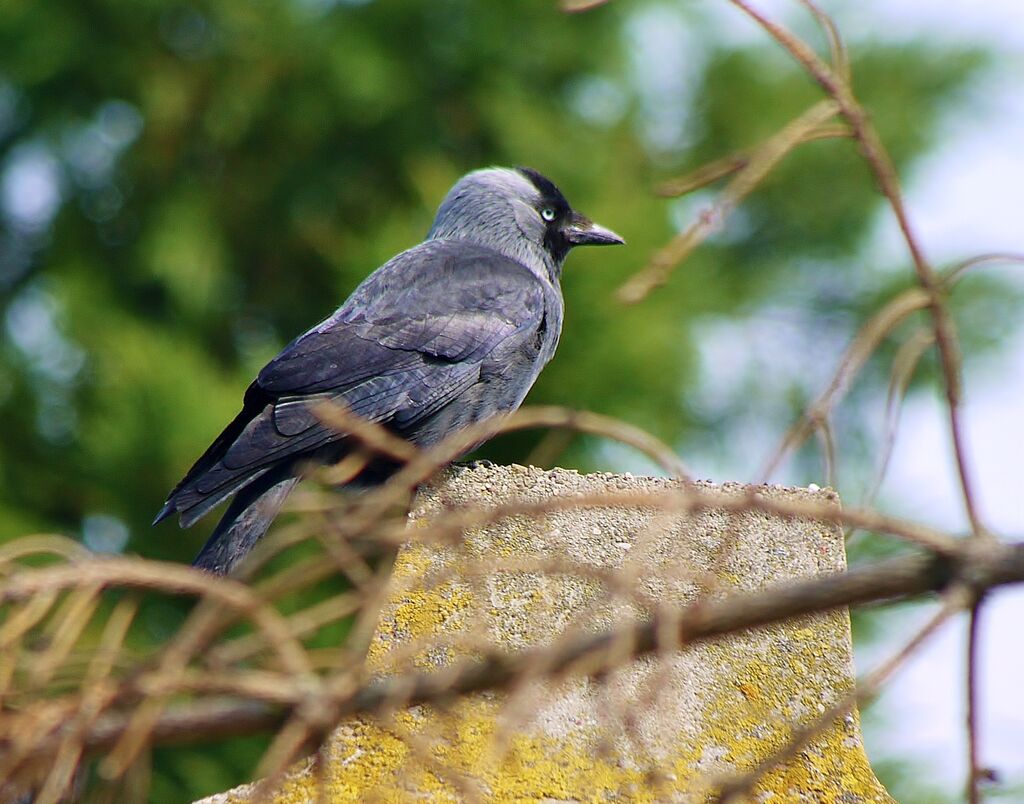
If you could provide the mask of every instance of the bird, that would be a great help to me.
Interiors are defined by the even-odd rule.
[[[333,314],[291,342],[261,370],[244,393],[242,408],[169,494],[153,525],[177,513],[180,527],[189,527],[232,495],[232,501],[192,565],[217,575],[229,575],[267,530],[307,465],[337,463],[354,449],[353,440],[324,423],[315,411],[316,404],[329,400],[423,449],[470,424],[517,409],[556,349],[562,328],[564,304],[560,283],[565,258],[575,246],[623,244],[623,238],[573,209],[555,183],[532,168],[490,167],[461,176],[443,199],[425,241],[393,257],[366,277]],[[383,462],[367,468],[351,485],[384,483],[398,466]]]

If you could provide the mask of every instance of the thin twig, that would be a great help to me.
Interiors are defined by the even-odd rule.
[[[952,287],[956,284],[968,273],[980,267],[995,264],[1011,264],[1024,265],[1024,254],[1002,253],[990,253],[976,256],[963,261],[955,265],[944,274],[943,281],[947,287]]]
[[[750,151],[743,151],[726,156],[705,164],[689,173],[677,178],[664,181],[655,188],[655,192],[660,196],[669,198],[682,196],[735,173],[745,168],[750,164],[752,156]],[[850,138],[852,133],[846,124],[826,123],[804,132],[799,140],[799,144],[827,139]]]
[[[981,799],[980,786],[982,775],[982,767],[980,759],[978,713],[978,685],[977,674],[979,643],[980,615],[983,601],[979,599],[971,607],[969,614],[966,677],[966,712],[968,755],[968,776],[966,788],[968,801],[972,804],[980,804]]]
[[[845,351],[829,384],[821,394],[804,412],[799,420],[791,427],[767,462],[759,476],[762,482],[767,482],[779,467],[786,456],[801,445],[827,417],[880,344],[902,322],[914,313],[928,307],[928,295],[920,289],[910,289],[891,300],[864,324]]]
[[[699,215],[695,221],[653,256],[646,267],[632,277],[617,290],[617,298],[624,303],[633,304],[642,300],[653,290],[666,282],[672,270],[713,233],[746,196],[750,194],[781,161],[784,157],[803,142],[807,136],[836,115],[838,107],[834,101],[829,100],[817,103],[751,152],[712,206]]]

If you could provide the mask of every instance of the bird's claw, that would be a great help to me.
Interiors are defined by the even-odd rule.
[[[497,465],[493,462],[486,459],[479,459],[461,463],[456,463],[455,466],[462,470],[474,471],[480,469],[492,469]]]

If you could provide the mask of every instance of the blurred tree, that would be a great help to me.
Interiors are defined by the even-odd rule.
[[[878,208],[878,197],[858,156],[847,141],[814,142],[790,157],[732,221],[643,305],[625,308],[611,292],[686,220],[694,201],[664,202],[651,195],[653,180],[756,143],[816,99],[817,89],[775,50],[717,47],[697,13],[665,2],[618,2],[585,16],[561,16],[552,0],[510,3],[296,0],[173,2],[169,0],[7,0],[0,9],[0,294],[6,336],[0,349],[0,536],[50,529],[78,535],[92,548],[188,561],[202,543],[206,531],[150,530],[148,524],[169,489],[239,406],[242,391],[260,366],[289,339],[331,312],[369,270],[421,238],[444,191],[465,170],[492,163],[533,165],[554,178],[578,207],[626,235],[630,249],[572,256],[566,273],[567,319],[561,350],[529,399],[591,409],[625,418],[676,444],[716,449],[760,396],[772,392],[788,416],[807,391],[785,377],[745,376],[735,395],[714,407],[695,405],[687,388],[696,380],[701,347],[692,324],[776,304],[837,344],[908,275],[868,271],[853,262]],[[903,165],[928,148],[938,114],[983,60],[981,55],[918,42],[857,50],[856,81],[898,163]],[[253,751],[236,747],[218,753],[162,752],[154,790],[178,799],[227,786]],[[523,460],[536,435],[503,438],[490,449],[491,458]],[[990,345],[997,315],[977,316],[967,340]],[[579,441],[564,461],[589,465],[608,457]],[[816,379],[836,362],[830,351],[810,373]],[[986,293],[986,305],[1009,304],[1007,297]]]

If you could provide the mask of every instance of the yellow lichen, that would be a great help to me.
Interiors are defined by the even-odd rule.
[[[790,728],[778,714],[795,706],[807,708],[811,698],[821,692],[801,688],[799,679],[778,673],[783,654],[797,645],[799,658],[820,668],[829,649],[829,633],[845,626],[843,615],[830,615],[808,638],[797,641],[774,640],[771,655],[753,660],[747,653],[722,645],[711,646],[715,660],[722,663],[721,687],[707,690],[698,740],[651,764],[650,768],[598,750],[601,734],[582,728],[559,738],[531,731],[500,734],[502,700],[497,696],[474,696],[442,714],[425,707],[402,713],[387,727],[361,722],[349,726],[335,741],[323,778],[328,801],[356,801],[371,796],[382,802],[463,800],[466,785],[490,802],[515,802],[544,800],[605,801],[613,798],[650,803],[686,793],[688,800],[705,800],[714,794],[709,782],[721,770],[745,771],[785,744]],[[822,802],[842,801],[891,802],[874,776],[856,737],[858,725],[855,713],[831,726],[792,761],[767,773],[755,788],[753,800],[791,801],[801,796]],[[317,775],[308,771],[290,778],[276,800],[285,804],[316,799]],[[703,764],[707,753],[721,758],[722,768],[709,768]],[[829,679],[841,691],[850,684],[837,676]]]

